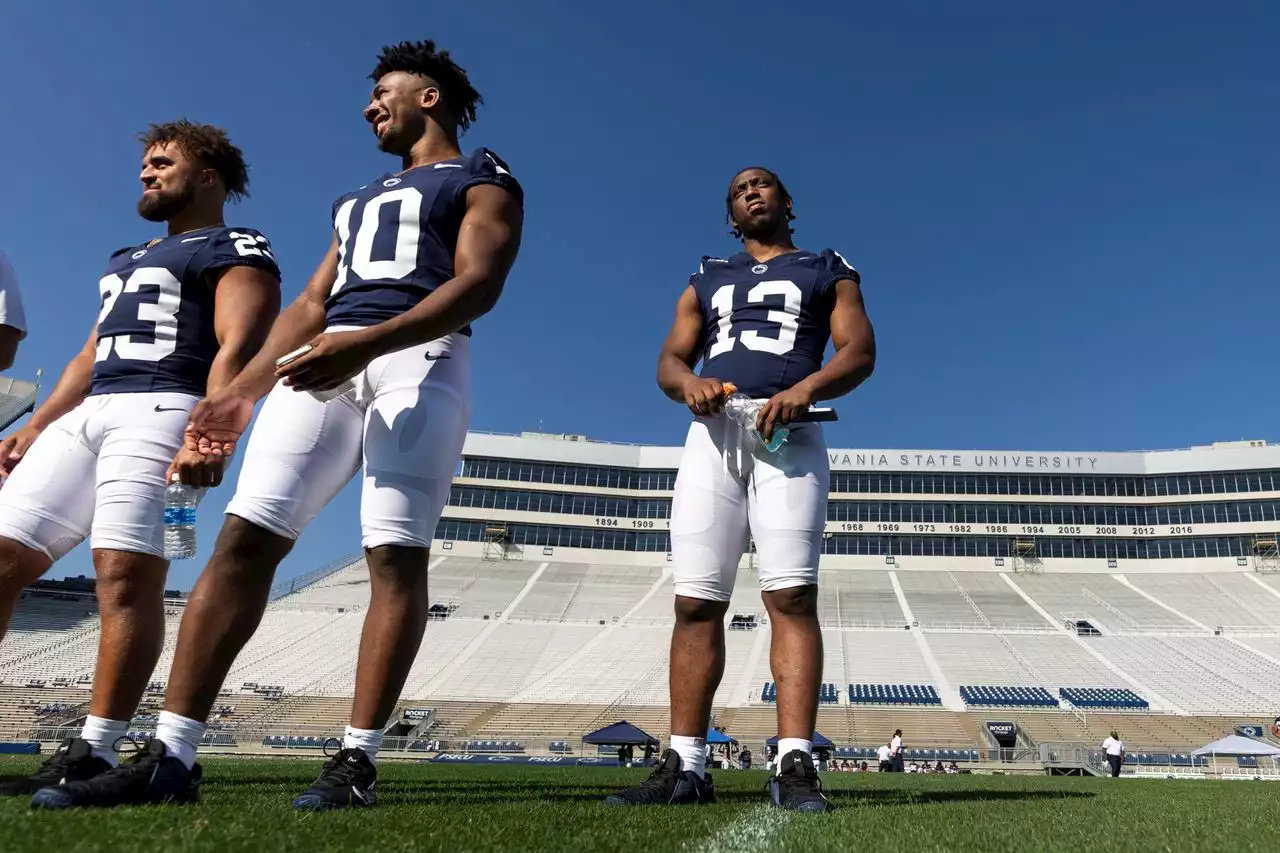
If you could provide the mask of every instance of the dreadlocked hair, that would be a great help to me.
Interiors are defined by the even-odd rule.
[[[776,173],[769,169],[761,166],[749,166],[735,172],[734,179],[748,171],[760,171],[766,173],[777,185],[783,200],[787,203],[786,212],[786,218],[788,222],[794,221],[796,217],[792,210],[792,197],[782,181]],[[733,182],[732,180],[726,198],[726,221],[730,226],[732,235],[739,240],[743,239],[743,234],[733,218],[732,204],[733,200]],[[794,228],[788,228],[789,233],[794,234]]]
[[[192,122],[184,118],[175,121],[149,125],[148,129],[137,136],[146,151],[157,145],[174,143],[189,157],[206,167],[214,170],[222,181],[229,199],[234,201],[248,196],[248,168],[241,150],[231,142],[225,130],[219,127]]]
[[[466,71],[454,62],[448,51],[437,51],[434,41],[429,39],[415,42],[406,41],[384,47],[370,76],[375,82],[388,73],[399,71],[420,75],[429,78],[439,87],[445,106],[454,117],[459,129],[465,132],[475,120],[477,108],[483,101],[482,97],[469,81]]]

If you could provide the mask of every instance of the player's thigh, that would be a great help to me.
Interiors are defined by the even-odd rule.
[[[760,587],[768,591],[817,583],[819,558],[826,517],[830,478],[828,457],[820,426],[814,424],[795,429],[788,441],[778,453],[759,457],[755,460],[750,487],[749,515],[751,533],[755,544]]]
[[[363,411],[349,394],[322,403],[309,394],[277,384],[268,395],[255,423],[244,454],[235,493],[225,511],[290,540],[296,539],[304,528],[353,476],[360,463]]]
[[[394,545],[429,548],[449,491],[466,436],[471,410],[469,339],[457,334],[380,358],[370,365],[367,375],[371,399],[366,412],[364,430],[364,467],[361,504],[362,543],[365,548]]]
[[[86,432],[90,418],[99,412],[103,400],[90,398],[47,427],[31,446],[0,489],[0,537],[8,538],[55,561],[88,537],[94,515],[94,488],[97,454],[90,445]]]
[[[111,395],[99,416],[102,422],[95,482],[95,506],[92,525],[91,543],[93,548],[163,557],[165,475],[182,442],[190,411],[198,400],[190,394],[155,392]]]
[[[697,419],[691,424],[675,482],[670,529],[675,594],[682,596],[715,601],[728,601],[732,593],[739,563],[746,547],[747,515],[747,493],[737,469],[738,460],[732,448],[726,453],[726,419]]]

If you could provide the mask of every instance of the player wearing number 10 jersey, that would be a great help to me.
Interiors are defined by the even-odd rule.
[[[485,150],[463,157],[456,136],[472,122],[480,98],[462,69],[428,40],[385,48],[371,77],[377,83],[364,113],[383,151],[399,156],[403,168],[339,199],[333,208],[333,245],[301,296],[279,316],[261,352],[233,385],[201,402],[193,413],[187,445],[212,456],[227,455],[248,425],[254,403],[266,395],[214,553],[193,591],[183,618],[156,739],[143,759],[77,787],[61,805],[106,805],[194,798],[199,774],[193,759],[213,703],[237,655],[259,624],[276,568],[302,530],[357,472],[362,471],[361,526],[372,591],[359,650],[352,714],[340,749],[294,807],[315,810],[374,804],[377,748],[425,633],[428,551],[464,441],[470,413],[469,323],[494,306],[517,252],[522,220],[522,190],[498,158]]]
[[[606,799],[616,805],[713,802],[715,792],[705,772],[705,741],[711,708],[725,665],[724,619],[749,534],[755,542],[759,583],[771,626],[770,660],[777,687],[779,758],[770,788],[776,806],[818,812],[826,809],[811,756],[823,655],[817,612],[818,559],[826,517],[829,469],[820,423],[798,422],[813,402],[845,395],[872,373],[875,356],[874,336],[862,302],[859,275],[837,253],[798,250],[791,239],[792,201],[781,181],[768,169],[750,167],[734,176],[727,195],[728,219],[745,250],[728,258],[704,258],[678,303],[676,318],[659,357],[658,383],[669,397],[686,405],[694,414],[674,488],[671,529],[676,618],[670,659],[671,747],[648,781]],[[766,400],[756,425],[767,441],[778,425],[790,424],[789,440],[772,454],[721,413],[727,382],[754,399]],[[828,340],[835,344],[835,355],[823,365]],[[700,377],[692,368],[702,360]]]
[[[67,366],[52,393],[24,427],[0,443],[0,468],[9,475],[0,494],[0,634],[2,638],[21,590],[87,537],[92,541],[101,623],[97,666],[90,711],[80,739],[65,745],[33,777],[0,783],[0,792],[30,794],[41,786],[107,771],[116,763],[114,742],[124,734],[161,651],[164,625],[163,593],[168,563],[163,556],[163,497],[168,469],[194,461],[179,456],[187,414],[201,396],[221,389],[236,376],[262,343],[279,306],[279,271],[266,238],[253,229],[225,227],[223,202],[245,194],[247,176],[242,154],[218,128],[181,121],[152,127],[143,137],[141,217],[153,222],[168,222],[168,236],[113,254],[99,283],[101,301],[97,321],[85,347]]]

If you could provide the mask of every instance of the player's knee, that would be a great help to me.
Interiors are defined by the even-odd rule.
[[[95,553],[96,592],[101,609],[134,608],[145,605],[158,605],[163,599],[163,593],[167,572],[167,566],[162,558],[147,555],[118,552],[103,553]]]
[[[429,550],[421,547],[394,545],[382,545],[366,550],[366,558],[372,585],[388,590],[409,590],[426,584],[428,575]]]
[[[675,596],[675,613],[677,624],[686,625],[722,621],[728,607],[728,602],[703,599],[681,596]]]
[[[216,541],[214,553],[206,570],[234,572],[244,570],[252,571],[273,570],[292,547],[293,542],[254,523],[233,515],[228,515]]]
[[[22,589],[39,578],[49,566],[49,560],[43,554],[12,539],[0,536],[0,594],[16,597]]]
[[[764,592],[763,599],[772,618],[787,618],[796,619],[817,618],[817,585],[805,585],[788,587]]]

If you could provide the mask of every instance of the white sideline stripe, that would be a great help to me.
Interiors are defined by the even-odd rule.
[[[910,632],[938,692],[943,707],[950,711],[965,711],[966,707],[957,689],[953,688],[943,672],[930,647],[923,631],[913,624],[915,620],[895,571],[890,569],[888,576],[895,594],[908,625],[913,625]]]
[[[1042,618],[1059,632],[1065,634],[1075,632],[1068,632],[1061,620],[1056,620],[1015,583],[1008,573],[1000,573],[1001,580],[1005,583]]]
[[[1259,578],[1252,574],[1245,574],[1244,576],[1273,596],[1280,598],[1280,591],[1279,591],[1270,585],[1260,580]]]
[[[762,805],[751,809],[714,835],[686,843],[683,849],[700,853],[739,853],[745,851],[760,853],[779,848],[785,839],[784,828],[791,818],[791,814],[775,807]]]
[[[1153,595],[1137,587],[1124,574],[1112,574],[1113,578],[1122,584],[1158,606],[1203,630],[1207,633],[1213,633],[1210,627],[1160,600]]]
[[[578,662],[626,623],[628,619],[653,597],[662,587],[671,574],[665,570],[651,586],[645,595],[618,621],[609,625],[594,635],[576,651],[541,677],[526,686],[508,701],[511,704],[531,701],[527,697],[537,692],[540,688],[565,672],[571,670]],[[628,691],[624,691],[618,698],[623,698]]]
[[[431,696],[444,687],[454,675],[484,644],[507,620],[508,616],[529,593],[551,563],[543,562],[538,567],[518,594],[504,608],[500,617],[491,621],[463,648],[461,652],[418,692],[423,696]]]

